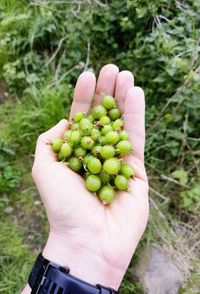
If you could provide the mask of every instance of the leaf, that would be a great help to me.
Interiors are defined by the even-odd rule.
[[[177,170],[172,173],[172,176],[177,179],[178,179],[181,184],[183,184],[183,185],[188,183],[188,176],[187,172],[182,169],[178,170]]]

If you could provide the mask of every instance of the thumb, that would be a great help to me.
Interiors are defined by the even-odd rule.
[[[38,137],[36,146],[35,155],[34,165],[38,163],[47,165],[46,164],[50,161],[56,161],[55,155],[51,149],[51,148],[50,144],[53,139],[57,138],[62,137],[64,133],[69,127],[69,122],[66,120],[64,119],[59,122],[59,123],[49,130],[43,133]]]

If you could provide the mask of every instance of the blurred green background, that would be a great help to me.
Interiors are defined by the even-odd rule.
[[[135,267],[143,255],[143,250],[147,244],[156,244],[166,249],[181,270],[184,278],[184,286],[180,293],[189,294],[199,293],[200,285],[200,270],[198,245],[200,236],[199,223],[200,209],[200,96],[200,61],[199,57],[200,45],[200,0],[183,1],[151,0],[104,1],[96,0],[58,1],[36,0],[0,0],[0,7],[0,224],[0,293],[17,294],[25,282],[36,255],[42,249],[47,236],[48,228],[45,215],[30,173],[32,164],[36,138],[42,132],[48,129],[69,113],[75,83],[79,74],[86,69],[92,70],[97,74],[102,66],[107,63],[116,63],[121,70],[128,69],[134,74],[137,85],[144,88],[146,99],[146,166],[149,178],[151,214],[148,227],[124,279],[121,289],[121,294],[142,293],[141,287],[135,275]]]

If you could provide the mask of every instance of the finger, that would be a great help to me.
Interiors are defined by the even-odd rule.
[[[115,91],[116,81],[119,70],[117,66],[112,64],[108,64],[103,67],[100,72],[99,75],[97,83],[96,93],[94,103],[95,105],[100,104],[103,95],[110,95],[114,96]]]
[[[39,162],[41,165],[42,163],[46,164],[46,162],[51,161],[56,161],[56,159],[55,155],[51,149],[51,148],[50,144],[53,139],[57,138],[62,137],[64,133],[68,128],[69,124],[67,120],[64,119],[59,122],[59,123],[49,130],[41,134],[38,138],[36,146],[35,155],[35,163]]]
[[[83,73],[79,76],[79,77],[76,84],[73,101],[70,114],[70,119],[72,119],[72,118],[76,112],[80,111],[87,112],[90,110],[94,95],[96,84],[96,78],[94,74],[88,71]]]
[[[143,161],[144,159],[144,155],[145,133],[145,105],[144,94],[143,90],[139,87],[131,87],[127,92],[125,100],[125,111],[124,116],[125,128],[128,133],[134,149],[133,154],[136,157]]]
[[[121,112],[122,113],[124,113],[125,102],[125,98],[127,90],[132,86],[134,85],[134,78],[131,72],[129,71],[121,71],[118,75],[117,77],[115,93],[115,97],[117,105]]]

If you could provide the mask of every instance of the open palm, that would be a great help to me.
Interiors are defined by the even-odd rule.
[[[113,202],[109,205],[105,206],[91,193],[85,188],[84,179],[71,170],[63,163],[57,161],[48,143],[53,139],[62,135],[68,127],[68,122],[63,120],[50,130],[42,134],[38,139],[33,170],[33,177],[44,204],[50,224],[50,236],[44,251],[46,257],[70,267],[71,273],[92,283],[99,283],[117,289],[119,286],[136,247],[145,229],[148,217],[148,184],[143,159],[145,135],[144,124],[144,95],[142,89],[133,86],[133,75],[127,71],[119,72],[117,67],[113,65],[105,65],[101,71],[97,83],[94,74],[86,72],[80,75],[76,85],[70,118],[78,111],[89,111],[93,103],[98,105],[103,94],[114,96],[118,106],[124,115],[125,127],[135,151],[125,159],[135,168],[135,177],[129,181],[129,188],[127,192],[118,192]]]

